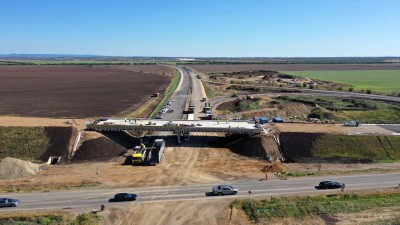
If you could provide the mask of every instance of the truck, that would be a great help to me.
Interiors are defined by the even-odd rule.
[[[211,104],[209,103],[205,103],[205,105],[203,109],[203,112],[206,113],[211,113]]]
[[[188,119],[186,120],[194,120],[194,115],[195,114],[191,113],[189,114],[188,115]]]
[[[164,153],[165,146],[165,142],[164,139],[156,139],[153,144],[153,146],[151,150],[151,156],[149,160],[149,165],[155,165],[159,163],[160,163],[161,160]]]
[[[194,100],[191,100],[189,105],[189,109],[188,112],[190,113],[194,113],[195,108],[195,104]]]

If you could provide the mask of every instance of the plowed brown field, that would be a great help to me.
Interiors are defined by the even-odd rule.
[[[117,116],[133,110],[151,97],[152,94],[160,89],[165,89],[170,82],[171,76],[149,73],[145,73],[135,72],[135,66],[118,67],[106,66],[97,67],[81,66],[0,66],[0,115],[13,115],[43,117],[78,117],[76,118],[103,116]],[[152,64],[147,70],[142,65],[138,70],[143,72],[152,71],[159,73],[171,74],[169,68],[163,70]]]

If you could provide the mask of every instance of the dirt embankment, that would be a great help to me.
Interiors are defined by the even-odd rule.
[[[396,136],[370,135],[340,135],[317,133],[308,133],[284,132],[279,135],[282,150],[284,155],[292,162],[330,162],[353,163],[361,162],[362,163],[366,163],[384,160],[400,160],[400,137]]]
[[[231,143],[234,143],[228,148],[235,153],[245,156],[255,157],[266,158],[270,155],[275,160],[280,154],[279,148],[272,135],[263,134],[259,135],[248,137],[241,135],[233,135]]]
[[[76,128],[70,127],[0,127],[0,157],[10,157],[33,160],[39,160],[43,162],[46,162],[50,156],[61,156],[63,161],[67,160],[70,153],[72,136],[77,133]]]
[[[71,153],[72,148],[72,144],[76,135],[78,131],[75,128],[71,127],[46,127],[45,130],[46,135],[49,139],[49,144],[47,149],[44,153],[39,159],[42,161],[47,161],[50,156],[61,156],[61,161],[67,161]]]

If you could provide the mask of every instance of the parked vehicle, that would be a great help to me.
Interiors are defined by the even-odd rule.
[[[119,193],[115,195],[114,198],[110,199],[109,198],[109,202],[114,202],[129,201],[133,201],[137,199],[137,194],[127,193]]]
[[[213,187],[212,190],[213,195],[236,195],[238,193],[238,189],[234,187],[227,185],[218,185],[220,186]]]
[[[320,182],[318,187],[322,189],[333,189],[340,188],[342,187],[342,183],[335,181],[323,181],[321,182]]]
[[[359,123],[356,121],[348,121],[344,123],[344,126],[357,127],[359,126]]]
[[[9,198],[0,198],[0,207],[17,207],[19,205],[20,201],[21,200]]]

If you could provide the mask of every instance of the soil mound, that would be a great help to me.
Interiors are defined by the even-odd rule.
[[[31,176],[36,174],[39,170],[40,165],[39,164],[35,164],[28,161],[25,161],[14,158],[9,157],[5,157],[0,163],[0,179],[16,179]]]
[[[310,114],[311,112],[311,108],[303,104],[299,103],[287,103],[289,104],[284,104],[283,107],[282,111],[286,111],[285,112],[287,116],[292,116],[306,114]]]
[[[287,167],[280,163],[274,163],[267,165],[260,171],[264,172],[281,173],[285,172],[286,170],[287,172]]]
[[[77,150],[73,159],[73,161],[86,160],[98,160],[100,161],[109,158],[118,156],[126,152],[128,149],[105,137],[101,137],[99,138],[85,141],[78,150]]]

